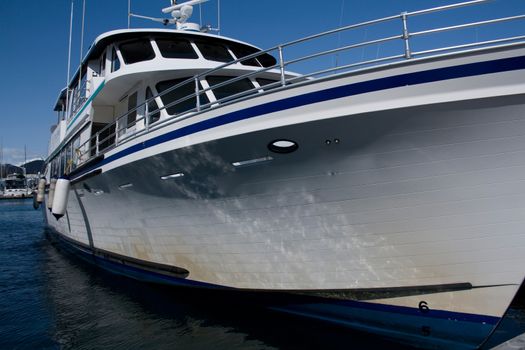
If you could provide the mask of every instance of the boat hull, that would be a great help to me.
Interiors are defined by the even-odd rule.
[[[431,347],[477,347],[492,333],[525,277],[525,227],[522,215],[525,204],[525,91],[523,70],[453,78],[350,95],[274,111],[256,120],[239,120],[169,140],[149,148],[131,147],[108,154],[99,175],[74,178],[66,215],[58,220],[45,211],[49,226],[65,241],[106,269],[146,281],[180,285],[265,292],[271,291],[295,296],[273,307],[279,310],[323,319]],[[291,153],[275,153],[267,146],[276,140],[291,140],[299,146]],[[329,85],[348,84],[341,80],[296,89],[296,96],[304,96]],[[225,113],[256,102],[244,101],[210,113]],[[160,138],[170,132],[160,129],[148,136]],[[414,74],[402,66],[397,73]],[[494,59],[494,52],[477,60]],[[411,65],[413,71],[425,68]],[[443,62],[423,63],[440,66]],[[475,59],[460,57],[461,62]],[[276,98],[270,94],[260,98]]]

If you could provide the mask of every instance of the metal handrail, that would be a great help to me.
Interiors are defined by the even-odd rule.
[[[469,6],[488,2],[495,0],[471,0],[473,1],[469,1],[453,4],[441,6],[428,9],[420,10],[410,12],[406,12],[408,16],[414,16],[427,14],[435,12],[439,12],[457,8]]]
[[[458,45],[436,49],[413,52],[412,53],[413,56],[422,56],[433,53],[440,52],[452,51],[460,49],[468,48],[473,47],[481,47],[485,46],[516,41],[525,41],[525,35],[521,35],[523,36],[518,36],[501,39],[491,40],[479,42],[468,44]]]
[[[196,74],[168,88],[131,109],[97,132],[77,148],[85,151],[77,158],[82,159],[87,153],[86,160],[76,165],[76,167],[88,161],[101,152],[106,152],[119,145],[146,133],[152,128],[158,128],[193,116],[220,105],[232,103],[252,97],[254,93],[265,93],[273,89],[281,89],[291,83],[307,82],[312,79],[351,72],[356,72],[370,67],[428,55],[441,52],[456,51],[508,42],[525,40],[525,34],[507,38],[500,38],[457,45],[416,51],[411,46],[411,38],[456,30],[525,19],[525,14],[410,32],[408,24],[408,18],[422,15],[490,2],[495,0],[473,0],[460,3],[403,13],[341,27],[298,39],[227,62],[216,67]],[[400,21],[398,34],[366,40],[297,57],[292,57],[287,60],[285,50],[339,33],[372,26],[390,21]],[[368,59],[362,57],[359,61],[306,72],[302,74],[291,73],[287,70],[292,66],[357,49],[385,43],[397,40],[402,44],[402,54],[394,54]],[[201,105],[200,96],[242,80],[269,74],[279,79],[270,84],[250,89],[219,99],[212,100]],[[150,123],[150,117],[176,105],[192,99],[196,101],[194,108]],[[228,80],[206,88],[200,86],[200,82],[212,75],[222,74],[229,76],[229,69],[238,69],[242,66],[244,74],[233,76]],[[241,64],[246,61],[270,54],[277,56],[277,63],[268,67],[256,67]],[[195,88],[192,93],[165,104],[162,98],[167,94],[191,83]],[[127,118],[130,113],[136,113],[137,117],[133,123],[135,130],[127,132]],[[149,104],[159,98],[162,102],[155,111],[149,111]],[[106,135],[101,141],[100,135]]]
[[[422,31],[411,33],[410,36],[415,37],[413,36],[425,35],[434,33],[438,33],[453,30],[462,29],[490,24],[505,22],[525,18],[525,15],[519,15],[517,16],[513,16],[490,20],[468,23],[460,25],[452,26],[445,27]]]
[[[74,91],[72,100],[71,104],[72,108],[71,112],[69,116],[70,118],[76,114],[82,107],[84,103],[88,98],[86,95],[87,86],[88,82],[85,78],[81,83]]]

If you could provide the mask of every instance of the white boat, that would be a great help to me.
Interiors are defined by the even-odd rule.
[[[175,13],[178,29],[124,29],[101,34],[91,46],[70,85],[59,94],[55,109],[59,114],[58,124],[53,127],[45,176],[56,188],[47,200],[46,221],[57,237],[86,259],[106,269],[142,280],[172,285],[266,293],[281,297],[274,309],[333,322],[420,346],[455,348],[480,346],[500,322],[525,276],[525,58],[524,13],[480,21],[462,17],[462,23],[440,26],[429,20],[427,30],[410,31],[411,19],[468,8],[474,12],[487,1],[472,1],[358,23],[263,50],[246,43],[200,31]],[[450,45],[431,38],[433,34],[516,22],[519,33]],[[392,22],[400,29],[376,38],[329,48],[324,43],[337,35]],[[345,54],[364,47],[386,47],[395,43],[398,52],[344,61]],[[428,48],[417,49],[417,40],[427,39]],[[312,49],[294,58],[297,46]],[[176,9],[188,14],[188,5],[182,4]]]
[[[8,175],[4,180],[3,178],[0,188],[3,190],[0,194],[0,199],[9,199],[24,198],[28,198],[32,196],[32,190],[28,186],[26,177],[22,174],[13,173]]]

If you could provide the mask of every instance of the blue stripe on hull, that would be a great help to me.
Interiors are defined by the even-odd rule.
[[[233,112],[187,126],[156,137],[139,144],[134,145],[115,154],[90,167],[77,176],[76,179],[88,172],[121,158],[153,146],[202,131],[235,122],[271,113],[308,105],[356,95],[401,87],[467,77],[525,69],[525,56],[474,63],[405,74],[366,81],[309,93],[264,104]]]
[[[395,312],[384,311],[379,308],[365,310],[356,304],[337,305],[324,303],[310,303],[292,304],[270,308],[277,311],[319,320],[340,325],[364,332],[377,334],[396,341],[418,347],[448,349],[474,349],[479,347],[491,334],[497,325],[493,324],[464,321],[453,318],[447,319],[430,317],[432,309],[427,316],[423,315],[412,315]]]
[[[363,331],[380,334],[392,338],[428,346],[432,344],[448,348],[473,348],[482,343],[490,334],[500,321],[500,317],[455,312],[431,309],[427,312],[423,312],[416,308],[359,301],[333,299],[310,296],[288,294],[284,291],[274,295],[276,303],[265,303],[269,307],[275,310],[339,324]],[[100,256],[96,256],[86,247],[75,244],[58,233],[53,231],[61,244],[69,251],[83,260],[96,265],[110,272],[145,282],[181,287],[195,287],[208,289],[227,290],[258,294],[262,294],[269,291],[242,290],[165,275],[157,272],[115,262]],[[287,296],[283,299],[278,297],[283,295]]]

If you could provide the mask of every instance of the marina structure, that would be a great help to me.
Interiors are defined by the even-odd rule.
[[[464,16],[460,24],[440,26],[428,20],[429,28],[411,31],[411,21],[440,13],[470,9],[474,13],[488,1],[477,0],[396,15],[342,27],[263,50],[247,43],[202,31],[198,25],[186,22],[198,0],[166,7],[177,29],[121,29],[102,34],[94,41],[68,86],[59,93],[54,109],[60,115],[51,135],[45,176],[49,188],[43,203],[45,219],[59,241],[81,257],[111,271],[145,281],[180,286],[252,292],[282,297],[273,308],[289,313],[326,320],[421,346],[448,348],[476,348],[493,333],[525,277],[525,227],[523,217],[525,202],[525,29],[519,33],[494,31],[494,37],[450,44],[432,39],[432,35],[513,23],[524,29],[525,14],[472,21]],[[332,37],[386,24],[397,29],[377,37],[326,48]],[[345,60],[349,52],[377,46],[377,57]],[[429,44],[423,50],[416,47],[419,39]],[[293,56],[297,47],[309,48],[298,56]]]

